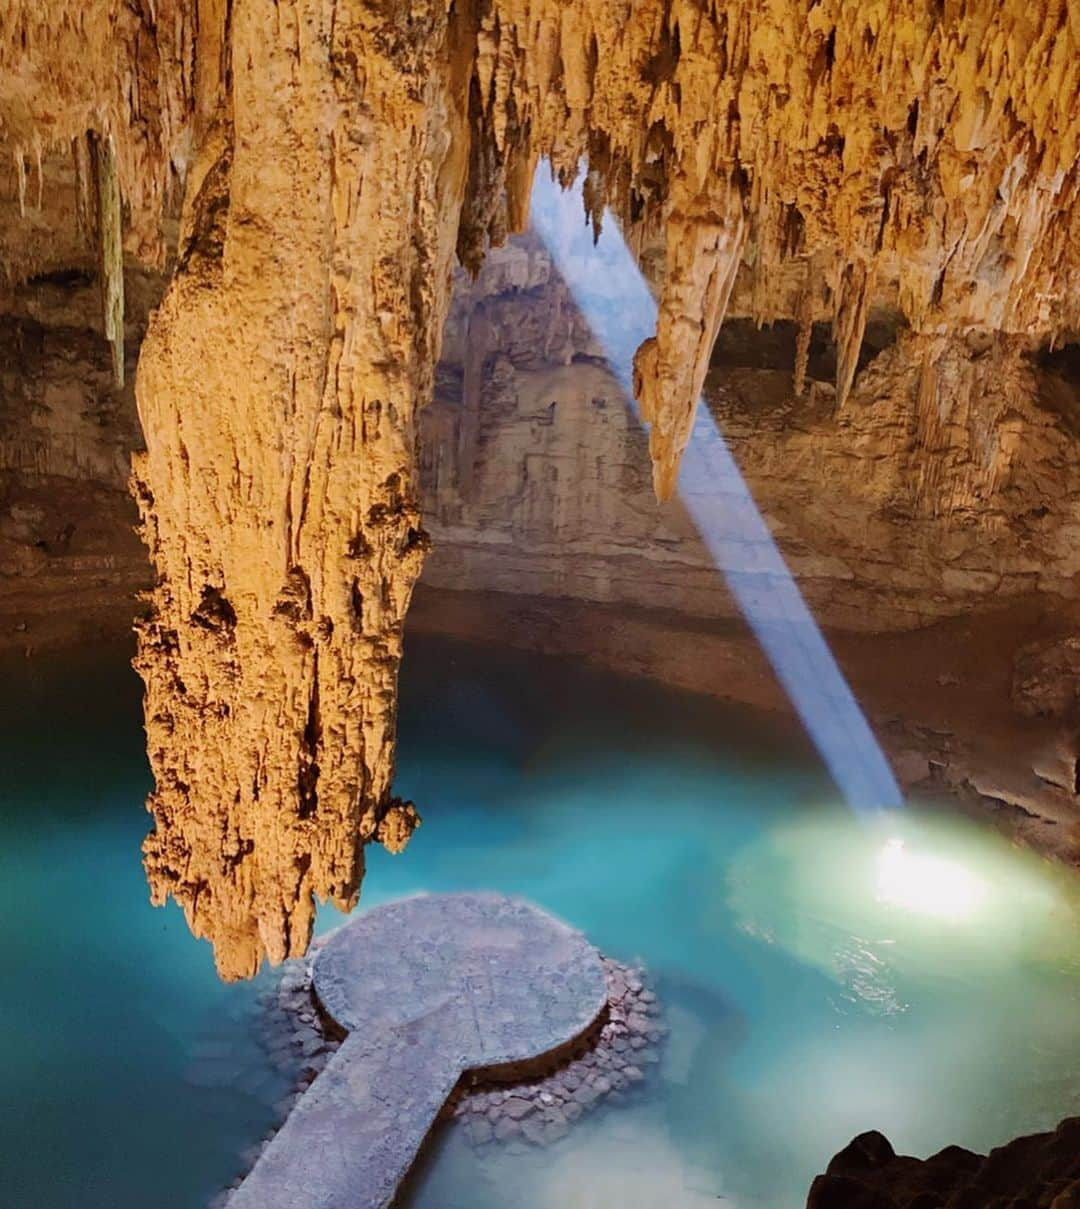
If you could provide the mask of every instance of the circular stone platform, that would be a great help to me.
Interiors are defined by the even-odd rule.
[[[314,988],[325,1012],[350,1034],[305,1094],[228,1203],[235,1209],[296,1209],[317,1204],[322,1209],[378,1209],[389,1204],[430,1127],[465,1071],[512,1069],[563,1050],[593,1028],[607,1004],[608,990],[599,954],[579,933],[524,901],[486,894],[423,896],[387,904],[357,917],[329,939],[314,963]]]
[[[313,989],[326,1013],[345,1030],[386,1026],[396,1028],[436,1013],[454,1018],[466,1070],[535,1060],[572,1042],[595,1022],[608,1000],[600,954],[576,931],[526,901],[490,894],[420,895],[386,904],[364,914],[332,936],[313,962]]]

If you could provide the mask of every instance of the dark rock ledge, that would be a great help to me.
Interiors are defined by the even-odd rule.
[[[926,1160],[896,1154],[887,1139],[877,1131],[861,1134],[831,1160],[825,1174],[817,1176],[811,1188],[806,1209],[1080,1209],[1080,1116],[1064,1120],[1054,1131],[1017,1138],[983,1156],[957,1146],[949,1146]]]

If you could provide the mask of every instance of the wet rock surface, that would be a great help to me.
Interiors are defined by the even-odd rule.
[[[876,1131],[861,1134],[833,1158],[824,1174],[814,1179],[806,1209],[1069,1209],[1080,1204],[1080,1116],[1064,1120],[1055,1131],[1018,1138],[984,1156],[953,1145],[924,1160],[896,1154],[888,1140]]]

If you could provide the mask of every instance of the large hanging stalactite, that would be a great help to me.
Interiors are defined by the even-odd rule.
[[[156,826],[145,847],[154,898],[176,897],[196,932],[211,937],[223,976],[249,976],[266,953],[274,962],[305,950],[312,925],[312,893],[349,907],[361,878],[363,842],[376,837],[400,846],[415,820],[410,807],[390,799],[396,683],[403,617],[424,549],[413,471],[416,403],[430,393],[456,228],[437,214],[437,196],[460,197],[464,181],[463,114],[445,110],[454,34],[437,4],[404,20],[307,0],[277,5],[234,4],[230,17],[231,85],[194,175],[202,183],[187,210],[177,274],[144,344],[137,391],[148,451],[136,464],[136,482],[159,583],[140,643]]]

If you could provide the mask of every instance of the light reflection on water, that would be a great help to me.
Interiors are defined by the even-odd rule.
[[[574,922],[616,958],[642,957],[656,976],[672,1032],[649,1096],[583,1120],[556,1149],[479,1162],[454,1131],[443,1134],[403,1201],[414,1209],[644,1209],[724,1203],[785,1209],[801,1205],[813,1174],[856,1132],[877,1126],[900,1148],[924,1154],[952,1141],[982,1149],[1076,1111],[1080,1016],[1075,891],[1055,873],[972,824],[913,811],[890,823],[912,848],[967,864],[990,888],[980,908],[956,923],[900,909],[878,897],[877,856],[895,829],[877,834],[856,823],[835,795],[799,729],[707,701],[576,669],[561,661],[412,639],[403,683],[399,791],[419,802],[426,821],[402,857],[371,851],[363,906],[417,890],[487,887],[524,894]],[[260,1138],[280,1090],[251,1045],[256,988],[217,983],[208,946],[191,938],[176,909],[150,909],[138,861],[145,779],[135,681],[88,663],[58,678],[6,679],[0,731],[5,777],[0,809],[0,952],[5,972],[1,1158],[4,1194],[33,1209],[196,1209],[238,1169],[237,1151]]]

